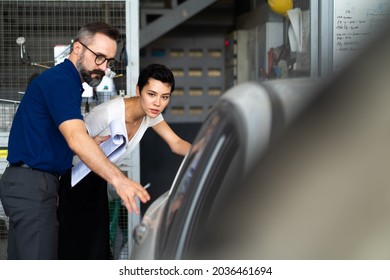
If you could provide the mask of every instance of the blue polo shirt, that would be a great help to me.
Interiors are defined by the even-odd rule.
[[[67,120],[76,119],[83,119],[81,112],[82,95],[83,90],[79,74],[72,62],[67,59],[64,62],[47,70],[31,81],[26,91],[15,115],[10,132],[8,147],[8,155],[7,159],[10,164],[24,163],[32,167],[40,170],[62,174],[72,166],[73,153],[58,128],[60,124]]]

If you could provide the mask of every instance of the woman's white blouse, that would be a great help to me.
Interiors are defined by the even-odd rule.
[[[103,136],[110,135],[109,125],[111,121],[116,120],[120,120],[125,127],[125,105],[124,98],[132,98],[130,97],[118,97],[103,103],[93,108],[85,117],[85,123],[90,136],[93,137],[98,136],[96,135]],[[153,126],[159,123],[164,120],[162,115],[160,114],[155,118],[151,118],[147,116],[144,117],[140,126],[136,133],[134,135],[132,139],[128,139],[127,147],[126,148],[126,152],[118,161],[133,150],[138,144],[142,138],[145,132],[148,128]]]

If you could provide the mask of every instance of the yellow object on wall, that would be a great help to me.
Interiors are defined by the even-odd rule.
[[[291,0],[267,0],[268,4],[271,10],[276,13],[283,16],[287,16],[287,11],[291,9],[293,9],[293,1]]]

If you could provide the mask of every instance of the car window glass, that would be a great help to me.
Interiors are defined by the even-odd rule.
[[[180,206],[194,176],[194,173],[197,169],[202,156],[205,152],[207,145],[211,139],[212,133],[216,127],[220,120],[219,114],[216,114],[210,118],[209,122],[202,127],[207,127],[207,129],[203,129],[199,135],[201,135],[197,139],[193,145],[189,156],[187,162],[188,164],[182,173],[183,176],[178,180],[179,184],[177,189],[173,189],[173,192],[171,196],[171,200],[169,212],[169,220],[172,220],[176,212]]]
[[[202,126],[184,163],[173,185],[162,223],[163,230],[160,234],[159,241],[161,248],[174,248],[177,244],[171,247],[171,242],[176,243],[180,238],[180,232],[189,226],[186,221],[193,223],[186,218],[186,215],[204,215],[198,213],[210,208],[216,194],[221,185],[232,160],[237,152],[239,145],[240,132],[237,123],[237,116],[232,107],[232,105],[227,102],[211,113]],[[204,203],[205,198],[208,205],[198,205]]]

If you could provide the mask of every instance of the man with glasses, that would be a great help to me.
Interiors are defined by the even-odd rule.
[[[129,211],[139,212],[135,198],[138,197],[144,204],[151,198],[142,186],[126,177],[121,170],[109,161],[97,144],[108,138],[102,137],[93,139],[89,136],[81,114],[82,86],[83,81],[93,87],[100,83],[107,69],[115,64],[115,57],[119,35],[119,31],[106,23],[96,22],[83,26],[75,39],[69,59],[47,70],[37,77],[29,84],[17,111],[10,132],[7,159],[9,163],[0,181],[0,198],[9,220],[8,249],[8,259],[56,259],[58,241],[57,196],[59,185],[59,177],[71,168],[74,154],[78,156],[90,169],[103,178],[113,186]]]

